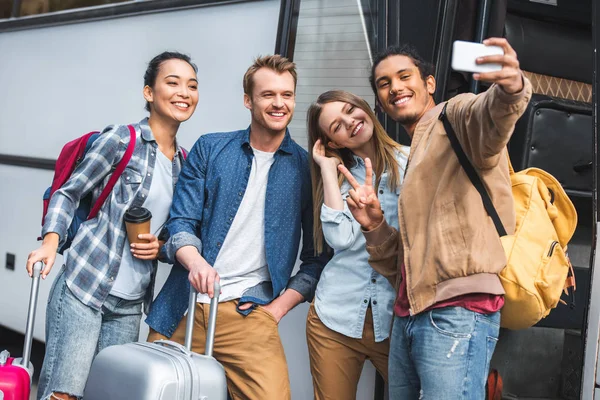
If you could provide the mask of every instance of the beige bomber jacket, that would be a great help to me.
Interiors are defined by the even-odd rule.
[[[434,304],[460,295],[475,293],[504,294],[498,275],[506,263],[506,257],[494,224],[484,209],[481,197],[464,172],[451,146],[439,117],[443,107],[443,102],[427,112],[416,127],[413,135],[407,171],[399,199],[399,232],[385,222],[365,234],[370,265],[388,279],[397,290],[401,281],[401,265],[405,263],[408,296],[411,315],[418,314]],[[506,146],[513,132],[516,121],[523,113],[531,97],[531,83],[524,77],[524,88],[516,94],[507,94],[499,85],[494,85],[480,95],[464,94],[449,99],[446,114],[465,152],[479,173],[508,234],[514,233],[515,217],[508,166]]]

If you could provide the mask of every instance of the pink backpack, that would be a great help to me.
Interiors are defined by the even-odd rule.
[[[45,192],[43,198],[43,203],[42,226],[43,226],[51,197],[55,191],[64,185],[71,176],[74,170],[83,159],[96,139],[101,135],[101,132],[94,131],[86,134],[65,144],[56,162],[54,176],[52,184]],[[91,193],[81,199],[72,221],[67,232],[67,239],[64,245],[57,250],[61,255],[70,245],[81,224],[85,221],[96,217],[99,211],[125,169],[131,158],[135,147],[136,135],[134,127],[128,124],[130,135],[130,140],[123,157],[112,174],[107,184],[96,201],[92,206],[92,197]],[[42,240],[41,236],[38,240]]]

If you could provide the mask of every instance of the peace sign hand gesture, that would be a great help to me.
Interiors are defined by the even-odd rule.
[[[383,221],[383,214],[379,200],[373,187],[373,172],[370,158],[365,158],[366,173],[364,185],[360,185],[352,175],[348,169],[342,164],[338,165],[338,169],[342,173],[353,188],[349,191],[349,195],[346,199],[349,209],[355,218],[366,231],[376,228]]]

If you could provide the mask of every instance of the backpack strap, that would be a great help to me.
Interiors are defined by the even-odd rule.
[[[488,214],[491,218],[500,237],[507,235],[506,231],[486,189],[475,169],[462,148],[458,139],[447,117],[446,113],[447,103],[446,103],[439,117],[439,118],[443,123],[447,136],[454,151],[462,167],[472,183],[479,193],[482,199],[484,207]]]
[[[570,259],[567,253],[565,252],[568,264],[569,269],[563,290],[564,294],[568,296],[570,301],[569,306],[573,310],[576,306],[575,300],[576,282],[575,276],[572,264],[571,265]],[[567,306],[567,303],[563,300],[559,298],[559,302]]]
[[[135,147],[136,137],[136,133],[134,127],[131,125],[127,125],[130,133],[130,140],[123,157],[112,174],[111,177],[98,198],[88,216],[88,220],[96,217],[99,211],[125,169],[131,158]]]
[[[98,131],[93,131],[84,135],[65,144],[58,157],[55,164],[53,181],[50,187],[43,197],[42,226],[44,225],[51,197],[55,192],[67,182],[74,170],[85,154],[87,150],[87,143],[93,142],[99,133]]]

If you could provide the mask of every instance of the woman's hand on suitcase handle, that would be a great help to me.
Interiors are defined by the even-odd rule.
[[[59,237],[57,233],[50,232],[45,235],[41,246],[29,254],[26,266],[29,276],[32,277],[33,271],[33,265],[37,262],[41,261],[45,265],[41,273],[42,279],[45,279],[50,272],[54,264],[59,242]]]
[[[160,244],[157,237],[154,235],[149,233],[147,234],[139,234],[138,237],[139,239],[147,241],[147,243],[136,243],[130,244],[131,248],[132,255],[138,259],[147,260],[153,260],[157,258],[160,250]]]
[[[208,264],[204,258],[200,257],[201,258],[189,266],[189,280],[193,287],[201,294],[208,294],[210,298],[214,297],[214,281],[220,281],[220,277],[214,268]]]

